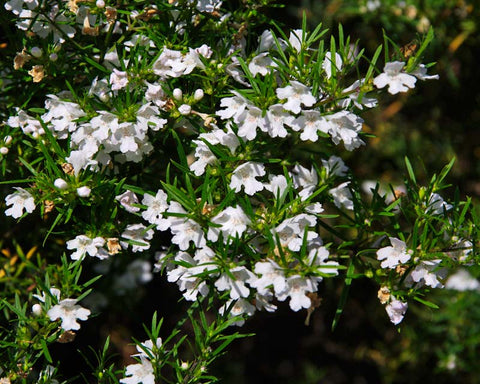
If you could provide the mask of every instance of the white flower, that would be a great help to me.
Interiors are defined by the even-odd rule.
[[[322,163],[323,167],[327,170],[327,175],[330,176],[335,176],[344,177],[348,171],[348,168],[340,157],[336,156],[332,156],[327,160],[322,159]]]
[[[204,44],[203,45],[197,48],[195,48],[195,51],[201,56],[207,59],[208,59],[212,56],[213,52],[211,48],[208,45]]]
[[[241,207],[228,207],[211,219],[211,222],[221,226],[219,227],[210,227],[207,236],[208,239],[215,242],[218,238],[220,232],[222,233],[224,242],[226,242],[230,236],[234,238],[238,236],[240,238],[247,228],[247,227],[251,222],[250,220]]]
[[[91,165],[95,165],[97,162],[91,159],[95,152],[83,150],[74,150],[70,152],[70,156],[66,157],[65,160],[72,165],[75,171],[75,175],[78,175],[81,170],[86,168]]]
[[[87,320],[91,312],[89,310],[78,305],[76,305],[77,301],[76,299],[65,299],[60,301],[57,305],[53,306],[47,313],[50,320],[54,321],[60,318],[62,321],[61,326],[65,331],[72,330],[80,330],[80,324],[75,320],[79,319],[84,321]]]
[[[367,11],[372,12],[379,8],[380,8],[381,4],[380,0],[368,0],[365,6],[366,6]]]
[[[240,298],[244,298],[248,297],[250,293],[250,289],[246,287],[245,283],[252,285],[257,278],[253,273],[243,266],[239,266],[234,268],[230,269],[228,273],[222,273],[220,277],[216,281],[214,284],[217,289],[221,292],[224,291],[229,290],[231,299],[235,300]]]
[[[395,61],[387,63],[384,68],[384,72],[377,76],[373,81],[374,85],[378,88],[383,88],[388,85],[388,92],[392,94],[396,94],[400,92],[407,92],[409,88],[414,88],[416,81],[415,76],[402,72],[402,70],[405,64],[404,62]]]
[[[256,56],[252,59],[248,66],[249,70],[254,77],[259,73],[263,76],[266,76],[270,71],[271,73],[272,68],[277,66],[269,56],[269,52],[263,52]]]
[[[213,164],[217,161],[217,157],[213,154],[207,144],[200,140],[193,140],[193,143],[197,145],[194,156],[195,156],[196,160],[189,166],[196,176],[200,176],[204,174],[207,165]]]
[[[126,377],[118,381],[123,384],[140,384],[138,383],[147,384],[155,384],[155,377],[153,368],[152,364],[149,360],[144,357],[141,357],[141,362],[137,364],[131,364],[126,367],[125,375]]]
[[[243,186],[246,194],[251,195],[255,194],[256,192],[261,191],[264,187],[263,183],[257,180],[256,181],[256,177],[260,177],[265,175],[265,168],[262,164],[253,162],[246,162],[238,167],[233,171],[231,180],[230,184],[230,188],[234,189],[238,194]]]
[[[256,136],[256,131],[257,127],[263,131],[267,131],[265,118],[262,115],[262,110],[253,106],[249,106],[239,117],[238,128],[238,136],[247,140],[253,140]]]
[[[480,291],[480,282],[476,279],[465,269],[459,269],[456,273],[452,274],[448,279],[445,285],[445,288],[460,291],[467,291],[471,290]]]
[[[198,252],[202,250],[197,250],[196,255],[200,256],[208,265],[203,265],[197,264],[198,259],[193,259],[187,252],[178,252],[175,257],[175,262],[179,264],[174,268],[169,270],[167,273],[167,280],[170,282],[176,282],[181,291],[185,291],[183,294],[186,300],[193,301],[197,300],[198,293],[205,297],[209,293],[209,289],[205,282],[196,276],[194,276],[208,270],[216,268],[211,263],[211,259],[207,256],[210,252],[204,252],[201,256]],[[209,251],[212,251],[208,248]]]
[[[121,237],[132,241],[132,252],[140,252],[149,249],[150,245],[149,241],[153,238],[154,231],[151,229],[147,229],[144,225],[140,224],[132,224],[128,225],[122,234]],[[121,241],[120,243],[123,248],[128,248],[129,243],[125,241]]]
[[[150,354],[152,353],[154,348],[152,340],[150,340],[150,339],[143,342],[139,345],[136,345],[136,348],[139,353],[131,356],[134,356],[142,357],[148,358],[149,357],[146,351],[150,352]],[[161,348],[162,344],[162,340],[161,338],[157,338],[155,344],[155,345],[157,349]]]
[[[264,184],[266,190],[270,191],[274,196],[275,198],[279,197],[282,198],[287,188],[288,184],[287,179],[282,175],[269,175],[269,183]]]
[[[114,91],[122,89],[126,87],[128,83],[128,79],[127,74],[125,71],[120,71],[114,68],[112,74],[110,75],[110,79],[111,89]]]
[[[311,299],[305,293],[311,292],[315,292],[317,289],[315,282],[310,278],[306,277],[302,277],[298,275],[295,275],[287,278],[287,288],[281,293],[276,295],[279,301],[283,301],[290,297],[289,305],[292,310],[296,312],[303,308],[309,309],[311,305]]]
[[[171,50],[164,47],[162,52],[158,59],[154,63],[152,68],[154,73],[164,78],[173,77],[179,77],[185,73],[186,67],[185,63],[183,61],[183,57],[180,51]]]
[[[34,198],[29,192],[22,188],[16,187],[16,192],[5,197],[6,206],[13,206],[5,211],[6,216],[11,216],[16,219],[23,215],[23,210],[25,209],[27,213],[32,213],[35,208]]]
[[[147,193],[143,196],[142,204],[147,206],[147,210],[142,212],[142,217],[147,221],[152,224],[157,225],[157,229],[162,231],[168,229],[170,223],[167,219],[162,217],[164,212],[168,209],[169,206],[167,202],[167,194],[162,190],[158,190],[156,196],[153,196]]]
[[[77,260],[82,258],[88,253],[92,257],[97,257],[103,259],[107,257],[106,253],[99,250],[105,245],[105,240],[101,237],[96,237],[92,239],[85,235],[78,235],[75,239],[67,241],[66,244],[68,250],[77,249],[70,256],[72,260]]]
[[[324,210],[322,204],[318,202],[316,202],[314,203],[309,205],[305,207],[305,211],[309,213],[315,214],[319,214],[323,212]]]
[[[232,78],[246,87],[251,87],[251,85],[246,81],[246,77],[236,56],[231,57],[232,63],[228,64],[225,69],[225,72],[231,76]],[[245,40],[242,36],[242,38],[236,46],[232,45],[228,53],[233,53],[237,49],[244,49],[244,44]]]
[[[247,100],[237,92],[233,91],[234,97],[222,98],[220,101],[220,106],[225,108],[218,111],[215,113],[223,119],[228,119],[233,117],[234,121],[238,124],[240,115],[243,113],[248,104]]]
[[[56,297],[57,303],[60,299],[61,292],[58,288],[52,287],[49,289],[51,296]],[[42,292],[42,295],[34,294],[33,297],[34,297],[40,301],[40,302],[45,303],[46,297],[47,297],[46,292]]]
[[[452,250],[446,253],[452,259],[461,263],[465,263],[468,259],[473,250],[473,244],[471,241],[457,238],[456,239],[452,238],[455,243],[451,248]],[[465,265],[471,265],[470,263]]]
[[[137,197],[133,191],[127,190],[122,194],[115,197],[116,200],[119,201],[122,206],[127,212],[134,213],[140,211],[140,208],[137,206],[133,206],[139,204],[139,201]]]
[[[181,223],[177,224],[172,224],[170,229],[173,235],[172,242],[178,245],[181,250],[186,250],[188,247],[191,240],[197,248],[201,248],[206,245],[206,241],[204,235],[202,227],[192,219],[187,219]]]
[[[206,12],[211,13],[217,10],[221,7],[223,1],[217,0],[197,0],[197,2],[196,7],[199,12]]]
[[[232,317],[238,317],[243,315],[252,316],[255,311],[255,307],[246,300],[244,299],[239,299],[235,301],[235,302],[229,314]],[[233,301],[231,298],[227,303],[219,309],[219,313],[223,315],[225,312],[231,305]],[[246,321],[240,318],[239,320],[233,323],[233,325],[242,326]]]
[[[318,176],[313,166],[310,171],[304,167],[300,165],[295,165],[292,171],[293,173],[292,177],[295,188],[303,188],[299,193],[303,202],[305,200],[311,196],[317,186],[318,182]]]
[[[111,94],[111,90],[107,80],[108,79],[104,78],[99,80],[98,77],[95,77],[90,87],[88,94],[90,96],[94,95],[98,97],[101,101],[106,102],[110,99]]]
[[[37,138],[45,133],[40,121],[30,116],[22,110],[17,108],[17,116],[10,116],[7,121],[7,125],[16,128],[20,128],[26,134],[31,134],[35,138]]]
[[[238,138],[228,126],[228,132],[224,132],[224,131],[215,127],[213,131],[206,133],[199,134],[199,140],[193,140],[193,143],[197,145],[194,155],[196,159],[190,166],[190,169],[198,176],[202,175],[205,171],[206,166],[210,164],[214,164],[217,160],[216,156],[211,151],[207,144],[203,141],[207,142],[211,145],[215,145],[220,144],[228,147],[233,155],[239,144]]]
[[[424,64],[420,64],[418,68],[414,70],[411,74],[418,78],[418,79],[423,80],[439,79],[439,75],[427,75],[427,69]]]
[[[453,206],[450,204],[446,203],[440,195],[436,193],[432,193],[429,199],[427,207],[426,212],[430,213],[434,215],[439,215],[444,214],[444,211],[446,211],[450,210]]]
[[[269,292],[268,291],[266,295],[261,295],[258,291],[255,295],[255,305],[258,310],[265,310],[268,312],[274,312],[277,310],[277,306],[270,302],[274,299],[273,294]]]
[[[285,127],[285,125],[292,125],[294,118],[289,112],[285,110],[284,106],[281,104],[274,104],[269,106],[265,118],[265,128],[270,136],[274,138],[279,137],[283,138],[287,136],[288,132]]]
[[[321,239],[317,238],[311,243],[315,245],[310,247],[307,260],[308,260],[311,266],[315,266],[317,274],[325,274],[333,276],[338,274],[338,269],[339,263],[335,261],[327,261],[329,256],[329,252],[327,248],[321,245],[322,244]],[[323,277],[317,277],[319,282]]]
[[[289,85],[283,88],[277,88],[276,91],[277,97],[280,99],[287,99],[287,102],[283,104],[283,108],[294,113],[300,113],[302,109],[301,108],[301,104],[310,107],[314,105],[316,101],[309,88],[301,83],[296,81],[291,81]]]
[[[390,303],[385,308],[391,322],[396,325],[400,323],[403,319],[406,312],[408,308],[408,303],[406,302],[402,302],[398,300],[394,297],[392,295],[392,299]]]
[[[321,116],[319,111],[314,110],[310,110],[306,111],[303,111],[302,115],[296,118],[291,124],[292,129],[296,131],[301,131],[300,139],[304,141],[311,140],[309,141],[316,142],[318,139],[318,131],[326,133],[330,130],[330,126],[325,118]]]
[[[348,87],[343,90],[342,94],[348,94],[347,98],[340,100],[338,104],[341,107],[346,109],[353,103],[356,107],[362,110],[364,106],[368,108],[372,108],[376,106],[378,102],[375,98],[370,98],[363,94],[360,100],[360,91],[362,84],[363,86],[364,79],[360,80],[356,80],[352,85]]]
[[[342,69],[343,62],[341,56],[337,53],[335,53],[335,63],[334,63],[331,52],[329,51],[327,52],[326,52],[324,60],[322,64],[322,68],[324,69],[327,79],[330,79],[332,75],[333,69],[334,67],[337,73],[339,71]]]
[[[49,123],[52,125],[53,133],[60,139],[66,139],[69,132],[74,132],[77,128],[76,120],[81,117],[85,116],[86,114],[78,104],[61,100],[60,98],[54,95],[48,95],[48,98],[45,102],[46,113],[41,116],[44,123]]]
[[[147,82],[145,82],[147,86],[147,90],[145,93],[145,99],[152,102],[159,107],[162,108],[166,105],[166,96],[160,84],[156,83],[151,84]]]
[[[179,246],[180,250],[187,250],[191,241],[198,248],[203,248],[206,244],[203,229],[198,223],[193,220],[186,217],[186,212],[180,204],[174,201],[172,201],[168,210],[169,213],[173,213],[179,216],[169,216],[168,219],[170,223],[170,229],[173,235],[172,242]]]
[[[329,190],[330,195],[334,198],[334,204],[340,209],[343,205],[346,209],[353,210],[354,206],[352,199],[352,195],[348,186],[351,182],[344,182],[337,187]]]
[[[410,260],[411,256],[411,251],[407,250],[406,243],[396,238],[389,237],[392,246],[382,248],[377,251],[377,260],[383,260],[380,267],[385,268],[395,269],[396,266],[403,264]]]
[[[259,44],[258,51],[261,52],[265,52],[276,46],[275,40],[271,31],[269,30],[264,30],[258,40],[259,40]]]
[[[291,31],[290,30],[289,41],[289,42],[294,49],[299,53],[301,50],[303,33],[302,29],[296,29]]]
[[[270,287],[273,287],[275,294],[280,294],[287,289],[287,285],[283,270],[277,263],[269,259],[265,262],[258,262],[255,264],[254,273],[262,276],[251,284],[252,287],[257,289],[258,293],[262,295],[268,295],[270,292]]]
[[[300,250],[304,240],[305,228],[316,225],[316,216],[304,214],[299,214],[299,215],[286,219],[272,230],[272,234],[278,236],[278,238],[282,247],[288,247],[291,251],[295,252]],[[311,231],[307,231],[306,236],[308,242],[320,236],[315,232]]]
[[[445,274],[446,270],[444,269],[438,269],[441,262],[440,258],[433,260],[424,260],[420,262],[410,274],[405,281],[405,283],[408,287],[413,282],[417,283],[417,288],[425,285],[429,286],[433,288],[442,288],[443,284],[438,280],[438,277],[442,278]]]
[[[12,12],[18,16],[23,10],[22,8],[24,4],[25,5],[30,9],[34,9],[39,6],[38,1],[39,0],[10,0],[4,4],[5,9]]]
[[[363,123],[363,119],[356,115],[347,111],[341,111],[325,117],[328,123],[328,132],[331,136],[333,142],[338,145],[342,140],[346,149],[350,151],[361,146],[361,145],[366,144],[359,138],[358,133],[361,131]]]

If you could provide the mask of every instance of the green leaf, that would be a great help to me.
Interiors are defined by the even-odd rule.
[[[107,74],[110,74],[111,72],[101,65],[92,59],[86,56],[84,56],[85,61],[94,67],[103,72]]]
[[[412,180],[415,185],[417,183],[416,180],[414,172],[411,164],[407,156],[405,156],[405,162],[410,179]]]
[[[367,71],[367,74],[366,74],[364,83],[367,83],[372,76],[373,74],[373,72],[376,67],[376,63],[380,54],[382,50],[382,45],[380,45],[375,52],[373,57],[371,61],[370,60],[370,65]]]
[[[40,339],[41,346],[43,351],[43,353],[46,359],[49,363],[53,363],[53,361],[48,349],[45,339]]]
[[[166,191],[170,198],[180,203],[186,210],[190,212],[194,210],[195,206],[195,203],[194,203],[190,200],[189,196],[184,193],[184,192],[172,185],[168,184],[167,184],[162,181],[162,185],[163,187]]]
[[[353,260],[351,260],[346,273],[345,284],[343,288],[334,318],[331,329],[334,331],[337,325],[348,297],[349,291],[353,278],[355,266],[354,265]]]
[[[46,125],[46,124],[41,121],[40,121],[43,128],[45,132],[45,136],[52,147],[54,153],[61,157],[63,160],[66,156],[67,157],[65,152],[58,143],[52,132],[50,130]]]
[[[420,297],[415,296],[414,299],[415,300],[428,307],[435,309],[439,309],[439,306],[429,301],[418,298]]]
[[[35,176],[37,176],[37,172],[35,170],[26,160],[21,157],[18,157],[18,159],[31,173]]]

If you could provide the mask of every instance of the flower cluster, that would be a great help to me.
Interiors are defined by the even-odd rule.
[[[318,38],[301,30],[294,30],[288,40],[278,39],[270,30],[262,33],[256,53],[248,58],[241,54],[233,57],[225,72],[244,87],[229,91],[232,95],[218,99],[219,108],[210,116],[192,109],[204,96],[203,90],[197,89],[192,97],[185,95],[181,88],[172,89],[169,82],[192,74],[196,71],[208,73],[216,59],[214,51],[206,45],[181,51],[159,46],[160,54],[151,64],[152,77],[148,81],[140,81],[127,60],[122,63],[115,51],[104,62],[111,70],[111,76],[95,78],[88,92],[104,102],[118,97],[135,85],[137,102],[130,106],[128,115],[120,110],[87,110],[71,100],[73,95],[65,91],[61,97],[50,94],[45,102],[45,113],[37,120],[21,110],[7,121],[10,126],[21,128],[24,133],[39,139],[48,128],[57,140],[69,139],[69,155],[63,159],[71,165],[76,176],[86,171],[101,172],[113,167],[114,171],[127,162],[137,163],[153,152],[152,137],[182,123],[198,135],[191,141],[193,156],[188,168],[196,177],[218,174],[221,168],[229,181],[219,192],[231,195],[230,202],[217,205],[203,200],[200,215],[188,211],[195,207],[175,198],[171,189],[145,192],[142,201],[130,189],[115,198],[128,213],[142,216],[149,226],[138,223],[127,224],[111,250],[112,237],[80,234],[66,243],[72,260],[83,259],[86,255],[104,260],[122,248],[138,252],[148,250],[155,231],[171,231],[171,241],[180,251],[161,254],[158,261],[159,268],[168,266],[168,280],[177,283],[187,300],[196,300],[198,293],[205,297],[212,290],[229,293],[231,300],[241,300],[233,307],[237,313],[253,314],[255,308],[276,310],[273,300],[283,301],[290,297],[290,308],[295,311],[312,306],[309,296],[318,290],[318,284],[323,278],[337,275],[339,263],[332,259],[316,229],[325,205],[331,202],[339,209],[354,210],[351,182],[343,160],[335,155],[322,159],[323,168],[307,168],[298,162],[282,169],[261,155],[265,142],[282,143],[297,140],[332,147],[326,139],[351,151],[365,144],[361,134],[363,122],[357,112],[377,106],[376,99],[363,94],[374,89],[367,78],[356,79],[342,89],[333,88],[336,75],[348,72],[360,58],[349,50],[341,54],[331,51],[317,52],[306,43]],[[423,65],[411,74],[403,72],[404,63],[392,62],[385,65],[385,71],[372,80],[377,89],[387,86],[392,94],[413,88],[416,78],[427,79]],[[403,244],[392,237],[393,251],[384,248],[377,253],[383,268],[394,268],[410,259]],[[286,74],[286,65],[299,53],[308,55],[312,67],[319,68],[319,78],[313,82],[303,76],[301,71]],[[31,213],[35,204],[26,190],[20,190],[7,198],[7,204],[14,204],[7,213],[19,218],[24,208]],[[146,54],[157,47],[145,36],[135,35],[126,46],[127,51],[140,42]],[[265,97],[255,97],[262,83],[268,84]],[[444,205],[433,197],[430,209],[437,211]],[[69,188],[67,183],[56,180],[54,185],[60,190]],[[243,245],[235,252],[223,252],[238,242]],[[267,198],[278,203],[268,205],[255,203]],[[77,189],[78,196],[89,197],[90,188],[87,194]],[[282,156],[271,147],[271,157]],[[415,282],[425,281],[417,272]],[[204,129],[198,129],[198,121],[204,121]]]
[[[175,283],[186,301],[201,303],[206,297],[223,321],[240,326],[258,310],[273,312],[286,301],[293,312],[305,309],[309,317],[324,295],[323,280],[340,276],[348,281],[366,275],[381,287],[377,295],[393,324],[400,324],[412,299],[421,302],[422,289],[443,287],[452,264],[468,265],[476,245],[472,238],[474,224],[464,224],[468,203],[447,203],[438,193],[448,169],[426,186],[417,185],[409,163],[410,182],[399,191],[387,192],[376,183],[364,193],[348,165],[354,151],[369,143],[362,113],[379,105],[377,100],[387,92],[393,95],[413,89],[419,80],[435,79],[417,56],[405,62],[393,59],[377,70],[381,47],[369,58],[341,34],[326,47],[323,30],[264,31],[257,41],[245,38],[257,12],[226,12],[226,2],[211,0],[158,2],[139,11],[128,5],[108,6],[105,1],[70,1],[66,4],[20,0],[9,0],[4,6],[16,16],[18,29],[33,33],[42,43],[18,53],[13,67],[20,72],[27,61],[34,65],[28,73],[46,89],[40,105],[19,108],[4,121],[9,135],[1,156],[9,156],[13,140],[26,168],[19,171],[27,185],[6,196],[6,215],[16,219],[39,210],[44,221],[52,221],[47,236],[64,236],[58,244],[64,244],[63,271],[78,271],[86,264],[99,275],[108,275],[116,296],[152,281],[152,272],[162,272],[169,283]],[[34,296],[41,302],[32,308],[36,317],[45,312],[51,322],[60,320],[63,331],[76,331],[91,314],[71,297],[60,300],[60,290],[52,287],[49,292]],[[158,382],[162,339],[137,344],[136,363],[127,365],[123,384]],[[53,76],[56,64],[66,72],[68,61],[80,71],[59,87]],[[57,280],[70,289],[78,283],[78,278]],[[106,298],[93,289],[92,303]],[[85,42],[82,53],[69,49]],[[105,34],[100,48],[95,37]],[[460,285],[453,279],[449,286]]]

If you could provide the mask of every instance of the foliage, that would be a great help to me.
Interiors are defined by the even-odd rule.
[[[386,320],[398,326],[409,308],[439,309],[428,291],[446,286],[456,275],[456,289],[478,290],[478,282],[465,270],[478,265],[478,216],[474,203],[455,189],[452,200],[442,198],[454,160],[433,176],[421,179],[407,156],[403,159],[408,177],[400,185],[364,184],[347,165],[375,137],[364,130],[364,118],[385,99],[409,92],[423,81],[436,79],[431,64],[421,64],[434,35],[428,28],[408,57],[386,32],[371,54],[345,34],[342,26],[328,32],[321,24],[310,31],[304,16],[301,29],[287,30],[268,17],[267,8],[278,7],[270,1],[220,1],[92,2],[14,1],[6,2],[2,20],[14,16],[15,26],[7,23],[3,81],[0,172],[7,220],[0,243],[2,254],[0,278],[3,283],[0,364],[2,382],[29,382],[90,381],[110,383],[209,383],[219,381],[214,362],[226,353],[231,343],[253,333],[234,331],[262,311],[273,314],[288,306],[294,313],[305,309],[307,326],[323,301],[330,304],[333,331],[341,326],[353,287],[366,280],[375,290]],[[168,312],[173,302],[163,281],[177,284],[183,296],[174,311]],[[70,346],[79,338],[85,369],[71,366],[79,357]],[[447,368],[457,352],[453,346],[438,353]],[[466,350],[473,354],[476,337],[474,332]]]

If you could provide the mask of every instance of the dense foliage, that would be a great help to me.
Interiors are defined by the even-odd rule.
[[[346,339],[337,345],[365,345],[358,334],[349,334],[348,326],[356,315],[371,322],[367,335],[404,329],[435,341],[441,333],[444,342],[435,357],[437,370],[470,373],[475,361],[478,329],[466,327],[479,313],[461,315],[463,308],[475,308],[480,284],[474,277],[478,263],[478,215],[473,201],[447,183],[454,159],[432,176],[418,176],[416,161],[394,151],[396,165],[401,157],[402,169],[396,177],[377,181],[379,168],[371,164],[362,171],[357,162],[367,156],[379,162],[378,145],[391,148],[390,137],[374,137],[372,128],[387,101],[401,100],[439,80],[434,67],[423,60],[434,41],[434,29],[425,24],[411,50],[386,31],[377,30],[378,42],[368,48],[347,36],[341,24],[328,31],[321,24],[310,29],[304,16],[300,27],[288,30],[271,19],[277,6],[268,0],[232,2],[214,0],[145,2],[14,0],[6,2],[1,14],[4,24],[0,141],[0,183],[6,217],[2,223],[0,280],[2,284],[0,371],[2,383],[82,381],[124,383],[243,381],[242,365],[215,366],[214,361],[237,355],[233,341],[249,336],[278,338],[273,328],[256,326],[255,317],[274,323],[292,311],[302,331],[323,323]],[[397,383],[397,374],[414,355],[420,361],[422,346],[397,345],[381,357],[367,344],[364,356],[377,363],[377,373],[362,373],[370,369],[370,362],[349,375]],[[345,379],[335,363],[314,366],[307,357],[299,375],[285,374],[283,380],[318,382],[325,377],[335,383]],[[448,291],[432,299],[430,291],[441,287],[457,292],[455,305]],[[358,10],[366,18],[378,8],[375,1]],[[283,379],[279,373],[259,378],[259,382]],[[282,339],[297,330],[279,330]],[[169,287],[175,282],[180,295]]]

